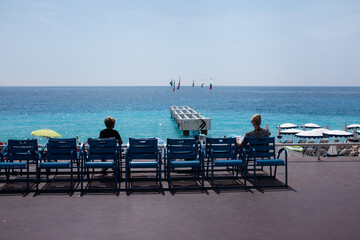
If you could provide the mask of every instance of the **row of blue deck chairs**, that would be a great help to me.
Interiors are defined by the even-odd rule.
[[[229,178],[237,180],[242,179],[242,184],[236,187],[249,188],[247,181],[251,181],[253,187],[264,187],[258,184],[258,171],[265,171],[264,167],[269,167],[269,171],[266,176],[276,179],[277,166],[285,166],[285,182],[270,187],[288,187],[287,170],[287,154],[285,149],[281,149],[275,157],[275,139],[270,138],[245,138],[245,144],[243,149],[237,149],[236,138],[207,138],[205,144],[199,143],[195,138],[185,139],[168,139],[163,149],[159,148],[158,139],[154,138],[130,138],[124,154],[115,138],[103,139],[90,138],[86,144],[82,144],[79,150],[75,138],[67,139],[50,138],[40,151],[36,140],[9,140],[1,154],[0,169],[0,177],[4,182],[9,183],[17,180],[26,182],[26,191],[34,191],[30,186],[31,181],[35,186],[35,191],[41,191],[38,186],[43,182],[49,182],[58,180],[55,176],[63,174],[70,183],[69,190],[74,191],[74,182],[80,183],[81,192],[92,190],[88,183],[94,180],[93,175],[100,170],[107,169],[113,173],[113,188],[96,188],[95,191],[106,190],[120,191],[120,181],[125,181],[125,191],[138,190],[132,185],[136,181],[153,181],[157,183],[155,187],[146,189],[164,190],[162,181],[167,180],[169,190],[173,189],[173,181],[195,180],[199,183],[198,188],[204,188],[204,181],[207,180],[210,184],[211,188],[216,187],[216,180]],[[31,167],[35,171],[36,178],[30,178]],[[27,178],[11,177],[15,172]],[[279,158],[281,151],[284,151],[284,160]],[[182,171],[190,174],[176,174]]]

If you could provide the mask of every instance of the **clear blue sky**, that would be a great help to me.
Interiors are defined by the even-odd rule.
[[[42,0],[36,1],[14,0],[0,0],[0,86],[31,86],[35,85],[66,86],[133,86],[168,85],[171,78],[182,78],[182,85],[191,85],[194,78],[196,84],[200,84],[202,77],[207,85],[212,76],[214,85],[264,86],[303,85],[336,86],[360,86],[360,1],[334,0],[303,0],[299,1],[281,0],[177,0],[130,0],[126,1],[70,0]]]

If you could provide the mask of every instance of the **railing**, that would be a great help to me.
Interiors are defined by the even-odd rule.
[[[343,143],[339,142],[335,143],[280,143],[278,142],[275,144],[277,148],[281,147],[290,146],[311,147],[313,146],[318,148],[330,146],[351,146],[360,145],[360,142],[351,142]],[[316,155],[318,159],[319,161],[321,156],[320,154],[320,151],[316,151]]]

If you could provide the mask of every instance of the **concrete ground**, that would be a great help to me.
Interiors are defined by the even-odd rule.
[[[320,162],[314,158],[299,158],[292,156],[289,162],[289,189],[254,189],[250,191],[238,190],[178,191],[172,195],[168,190],[161,194],[154,192],[138,192],[128,195],[123,191],[117,196],[111,193],[95,193],[82,196],[77,192],[70,196],[64,193],[45,193],[38,195],[31,193],[25,196],[19,193],[9,194],[0,194],[0,239],[166,239],[297,239],[360,239],[360,157],[349,157],[323,158]],[[283,179],[284,173],[279,171],[278,178]]]

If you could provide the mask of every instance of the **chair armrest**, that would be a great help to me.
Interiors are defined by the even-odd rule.
[[[48,143],[44,144],[41,150],[43,152],[44,152],[46,147],[47,147],[47,144]]]
[[[2,153],[6,152],[7,150],[8,145],[6,144],[3,148]]]
[[[1,159],[4,160],[3,158],[7,155],[7,149],[8,145],[6,144],[3,149],[1,155]]]
[[[287,149],[286,148],[283,148],[279,149],[277,157],[278,160],[280,156],[283,151],[284,151],[285,155],[285,159],[287,162]]]
[[[37,152],[33,151],[34,150],[30,150],[26,153],[29,155],[32,155],[35,162],[36,160],[36,163],[38,159],[37,155]],[[27,162],[29,162],[29,159],[27,159]]]

